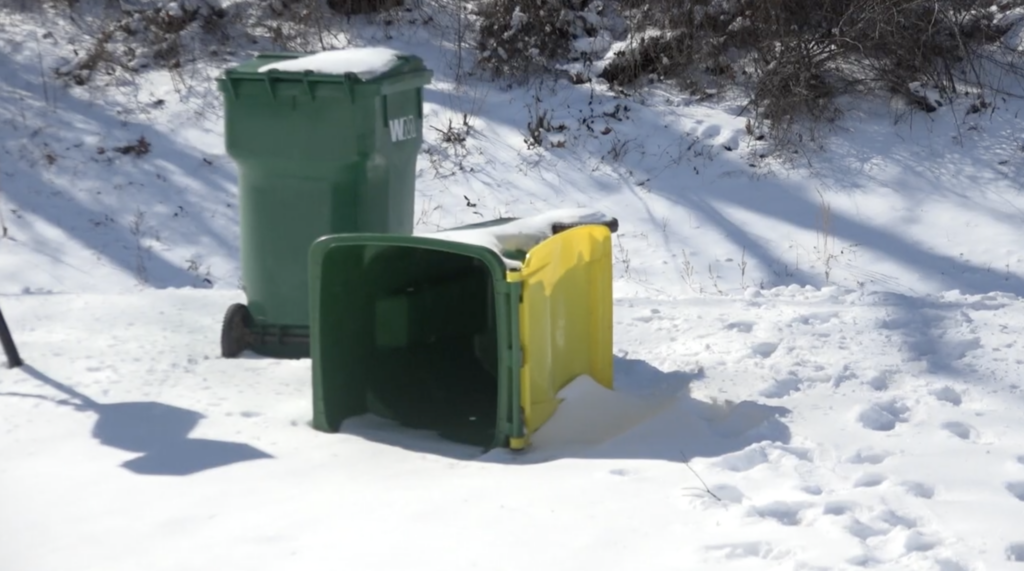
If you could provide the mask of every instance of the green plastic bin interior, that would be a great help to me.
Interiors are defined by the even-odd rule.
[[[519,404],[518,304],[520,284],[506,281],[506,268],[499,255],[485,247],[424,237],[385,235],[343,235],[326,237],[315,243],[310,252],[311,340],[314,392],[314,428],[336,433],[345,419],[369,412],[411,428],[434,431],[447,440],[486,447],[506,446],[510,438],[524,434]]]
[[[336,75],[272,70],[259,72],[263,65],[310,55],[301,53],[267,53],[225,71],[217,83],[225,101],[225,141],[227,152],[238,165],[242,280],[259,342],[252,350],[269,356],[308,357],[309,345],[303,341],[288,347],[283,339],[308,339],[308,249],[320,236],[354,232],[413,234],[415,209],[415,167],[422,141],[423,87],[431,81],[432,74],[415,55],[402,55],[388,71],[365,81],[353,74]]]

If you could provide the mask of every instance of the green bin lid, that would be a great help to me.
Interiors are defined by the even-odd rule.
[[[393,77],[422,72],[431,73],[418,56],[378,47],[358,47],[311,53],[277,52],[259,54],[254,58],[224,71],[224,78],[232,80],[264,80],[269,76],[277,82],[292,79],[299,81],[351,82],[360,83],[381,82]],[[267,66],[279,66],[280,68],[265,69]]]

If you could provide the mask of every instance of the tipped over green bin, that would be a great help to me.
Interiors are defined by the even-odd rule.
[[[247,348],[266,356],[299,358],[309,356],[308,252],[313,242],[324,235],[364,232],[411,235],[414,225],[416,159],[422,143],[423,89],[433,76],[418,57],[381,48],[356,48],[315,54],[267,53],[227,70],[217,82],[225,103],[225,135],[227,152],[238,166],[241,239],[242,284],[248,304],[233,304],[225,314],[221,343],[224,357],[235,357]]]
[[[520,264],[512,264],[496,249],[447,233],[431,236],[352,234],[322,237],[310,251],[311,350],[313,375],[313,426],[318,430],[335,433],[346,419],[370,412],[408,427],[432,431],[449,440],[486,447],[524,448],[533,434],[557,409],[557,392],[579,375],[588,375],[607,387],[612,387],[612,275],[611,230],[615,225],[587,224],[560,231],[527,249]]]

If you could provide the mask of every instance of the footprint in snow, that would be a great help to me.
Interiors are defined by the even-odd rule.
[[[661,311],[655,308],[650,310],[649,314],[638,316],[633,318],[634,321],[645,323],[649,323],[657,319],[661,319]]]
[[[977,431],[971,426],[965,423],[957,421],[949,421],[941,424],[940,426],[949,433],[963,440],[972,440],[977,433]]]
[[[765,359],[769,358],[775,353],[779,346],[779,342],[761,342],[752,345],[750,348],[751,353],[757,356]]]
[[[804,447],[774,443],[768,445],[772,447],[772,448],[790,455],[803,462],[815,462],[815,453],[813,449]]]
[[[961,394],[950,386],[947,385],[931,391],[932,396],[933,396],[940,401],[946,402],[954,406],[958,407],[963,403]]]
[[[912,530],[919,527],[919,522],[910,517],[902,515],[890,509],[883,509],[877,516],[880,521],[894,528],[904,528],[910,530]]]
[[[1024,542],[1015,542],[1007,545],[1005,552],[1006,560],[1014,562],[1020,562],[1024,563]]]
[[[933,550],[941,543],[936,539],[926,536],[913,529],[907,536],[904,541],[904,548],[908,553],[923,552],[927,552]]]
[[[837,500],[827,502],[823,505],[822,510],[823,515],[841,516],[853,513],[861,506],[858,503],[849,501]]]
[[[740,401],[742,402],[716,405],[709,407],[702,412],[709,431],[718,438],[731,439],[746,435],[754,436],[760,441],[766,440],[779,441],[788,437],[788,428],[780,422],[778,418],[787,416],[791,413],[789,409],[761,404],[751,401]]]
[[[857,418],[862,427],[873,431],[886,432],[894,430],[898,423],[907,422],[910,411],[907,405],[897,399],[893,399],[872,404],[860,412]]]
[[[800,315],[790,321],[791,324],[808,325],[814,326],[827,324],[841,315],[837,312],[827,311],[829,312],[817,312]]]
[[[1009,482],[1005,484],[1005,489],[1019,501],[1024,502],[1024,481],[1016,481],[1014,482]]]
[[[717,466],[723,469],[734,472],[747,472],[769,461],[767,454],[763,448],[755,445],[741,451],[729,454],[722,457],[716,462]]]
[[[845,459],[845,461],[854,464],[860,464],[877,465],[882,463],[892,455],[889,452],[867,448],[858,450],[853,454]]]
[[[800,488],[801,491],[809,495],[816,496],[821,496],[824,492],[820,486],[816,484],[806,484]]]
[[[861,488],[876,487],[884,483],[888,479],[885,475],[878,473],[865,473],[856,478],[853,484],[855,488]]]
[[[845,364],[840,371],[832,375],[830,381],[830,385],[834,388],[838,388],[849,381],[857,378],[857,373],[851,369],[850,364]]]
[[[880,392],[885,391],[889,388],[891,373],[885,372],[877,373],[867,378],[865,382],[869,387],[876,391]]]
[[[879,526],[873,526],[862,521],[854,517],[845,527],[847,532],[854,537],[865,542],[875,537],[883,536],[890,532],[891,529]]]
[[[723,501],[728,503],[741,504],[746,496],[738,487],[727,484],[717,484],[710,487],[711,492]]]
[[[735,331],[743,333],[751,333],[756,325],[754,322],[742,321],[736,321],[725,324],[725,329],[728,330]]]
[[[706,547],[707,551],[719,554],[726,559],[735,560],[735,559],[754,558],[766,560],[777,560],[787,558],[792,554],[788,549],[780,548],[766,541],[754,541],[748,542],[714,545]]]
[[[794,377],[785,377],[773,380],[770,385],[758,391],[760,395],[767,398],[783,398],[801,390],[802,381]]]
[[[857,567],[870,568],[879,566],[884,562],[868,553],[862,553],[847,559],[847,563]]]
[[[884,509],[876,513],[870,513],[863,505],[852,502],[834,501],[825,505],[824,514],[841,518],[838,522],[847,533],[859,540],[865,542],[877,537],[887,536],[897,529],[904,529],[913,534],[918,524],[915,520],[898,514],[888,509]]]
[[[1020,455],[1016,457],[1016,462],[1022,465],[1024,465],[1024,455]]]
[[[933,485],[921,482],[911,481],[907,481],[900,484],[909,495],[925,499],[932,499],[935,494],[935,489]]]
[[[935,559],[937,565],[938,571],[968,571],[968,568],[959,562],[951,559],[943,558]]]
[[[807,502],[799,502],[777,501],[759,506],[754,506],[750,509],[752,514],[761,518],[774,520],[779,523],[786,526],[794,526],[802,524],[802,517],[804,513],[814,505]]]

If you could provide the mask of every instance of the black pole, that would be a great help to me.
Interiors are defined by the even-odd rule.
[[[18,352],[9,329],[1,311],[0,312],[0,344],[2,344],[7,360],[9,368],[15,368],[20,367],[23,363]]]

